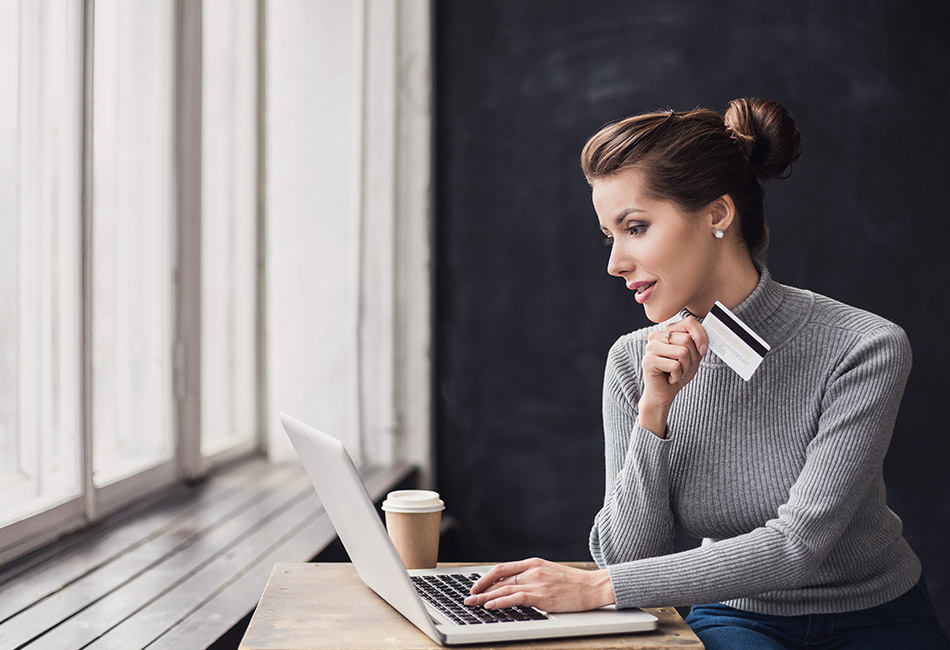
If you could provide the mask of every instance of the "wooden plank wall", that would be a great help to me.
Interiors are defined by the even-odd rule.
[[[72,535],[0,570],[0,649],[121,648],[185,648],[236,647],[275,562],[311,560],[335,539],[335,532],[302,469],[296,464],[272,464],[258,458],[217,474],[198,486],[177,486],[157,500],[111,518],[90,529]],[[411,467],[367,468],[361,472],[372,499],[381,500],[389,490],[412,484],[415,474]]]

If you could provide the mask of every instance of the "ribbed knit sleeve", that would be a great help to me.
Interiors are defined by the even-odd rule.
[[[666,556],[672,522],[668,490],[669,461],[662,441],[634,427],[635,411],[620,398],[624,392],[611,388],[609,401],[605,395],[605,421],[610,449],[612,437],[628,448],[622,466],[608,456],[608,485],[604,508],[597,516],[590,544],[598,563],[608,565],[618,607],[648,607],[738,600],[771,591],[806,588],[867,498],[873,482],[879,480],[911,362],[910,347],[904,331],[881,318],[850,329],[838,327],[838,347],[828,352],[840,358],[831,374],[815,380],[825,381],[816,433],[807,443],[803,467],[775,516],[749,532]],[[842,602],[859,597],[843,589]],[[785,372],[807,372],[807,369],[785,368]],[[606,374],[623,372],[622,366],[610,371]],[[715,391],[707,399],[716,400]]]
[[[628,346],[642,344],[636,340],[622,339],[611,348],[605,373],[603,400],[603,416],[605,432],[606,485],[604,506],[596,516],[590,536],[591,555],[601,567],[637,559],[666,554],[672,552],[673,518],[670,506],[669,455],[669,441],[658,437],[638,424],[637,404],[638,396],[631,388],[639,385],[639,368]]]

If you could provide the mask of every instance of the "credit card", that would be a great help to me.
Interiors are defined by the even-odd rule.
[[[744,380],[748,382],[770,349],[770,344],[765,341],[721,303],[717,301],[701,321],[706,333],[709,349],[719,357]],[[684,310],[683,315],[689,313]]]

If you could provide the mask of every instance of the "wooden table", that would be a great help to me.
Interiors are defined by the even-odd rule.
[[[384,648],[396,650],[427,649],[440,647],[367,587],[349,563],[277,563],[240,646],[240,650],[362,650]],[[657,631],[625,635],[600,636],[498,644],[508,650],[527,648],[558,649],[627,648],[631,649],[702,648],[702,644],[673,607],[646,609],[660,620]],[[589,567],[591,563],[581,563],[574,566]],[[460,648],[482,646],[456,646]]]

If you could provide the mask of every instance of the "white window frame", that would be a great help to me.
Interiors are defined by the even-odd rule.
[[[175,81],[176,94],[175,114],[176,130],[175,155],[178,182],[176,199],[178,248],[175,287],[177,299],[175,358],[175,384],[177,408],[177,461],[181,476],[187,479],[199,478],[209,467],[200,456],[201,317],[201,139],[202,11],[201,2],[179,1],[177,7]]]
[[[176,460],[167,461],[123,479],[98,487],[94,483],[92,455],[92,365],[91,344],[92,322],[92,242],[93,96],[95,0],[82,0],[79,21],[82,55],[79,62],[81,78],[81,111],[80,120],[82,136],[80,169],[81,179],[81,248],[79,273],[81,312],[80,387],[82,454],[81,495],[59,505],[0,528],[0,565],[45,544],[66,533],[89,524],[143,497],[175,482],[181,475]],[[173,26],[171,50],[176,52],[181,33],[181,8],[189,3],[179,0],[175,4],[176,14]],[[173,181],[177,184],[182,173],[176,169]],[[172,433],[177,445],[183,441]],[[176,137],[181,137],[175,124]]]
[[[359,90],[362,113],[354,143],[357,153],[355,217],[359,224],[354,352],[359,449],[355,450],[362,462],[385,464],[404,461],[419,466],[424,486],[434,482],[432,371],[432,286],[433,208],[432,131],[433,127],[431,19],[431,0],[357,0],[356,30],[361,68]],[[173,32],[175,103],[176,304],[174,349],[176,422],[174,461],[97,489],[92,475],[91,312],[92,118],[94,0],[82,0],[82,274],[82,376],[81,387],[83,455],[82,496],[0,529],[0,565],[182,479],[198,479],[215,466],[245,455],[273,452],[280,406],[268,392],[266,336],[267,312],[265,191],[267,186],[265,69],[267,0],[257,0],[258,94],[257,138],[258,290],[257,326],[258,408],[258,440],[203,458],[200,451],[200,374],[201,54],[202,3],[176,0]],[[377,280],[381,272],[393,279],[383,297]]]
[[[362,225],[359,297],[361,315],[358,334],[360,434],[363,458],[374,463],[411,462],[420,468],[422,485],[434,485],[432,371],[433,349],[433,230],[434,178],[432,172],[433,122],[431,6],[428,0],[363,0],[365,16],[362,40],[364,62],[362,162],[360,221]],[[379,277],[392,277],[391,292],[379,292]],[[380,221],[390,227],[379,228]]]
[[[179,472],[174,450],[168,457],[133,473],[103,484],[101,477],[97,477],[98,483],[92,493],[86,492],[86,519],[94,520],[111,513],[159,489],[169,486],[177,480]],[[175,68],[182,33],[181,4],[170,0],[169,58],[167,63],[170,70],[172,93],[168,103],[173,109],[171,129],[172,144],[181,137],[177,112],[179,103],[177,74]],[[84,48],[89,44],[89,55],[84,60],[90,84],[83,86],[83,97],[95,99],[95,0],[86,0],[85,7],[90,20],[86,22],[86,31],[83,38]],[[83,255],[84,271],[89,273],[90,283],[95,283],[95,243],[91,236],[96,227],[95,202],[89,211],[83,214],[83,227],[89,232],[90,238],[84,242]],[[91,365],[93,359],[95,303],[95,287],[90,284],[88,293],[82,295],[83,312],[89,312],[89,329],[84,330],[85,350]],[[84,147],[92,156],[88,179],[91,185],[84,185],[84,195],[94,198],[95,119],[91,111],[84,115],[84,129],[88,128],[89,139],[84,141]],[[175,420],[178,407],[175,398],[174,376],[170,376],[167,383],[169,390],[167,397],[171,408],[170,437],[173,447],[179,445]],[[91,426],[96,427],[95,381],[84,386],[84,391],[83,412],[93,415]],[[183,173],[175,161],[171,161],[168,166],[172,188],[169,203],[174,204],[174,196],[178,193]],[[169,245],[174,246],[177,223],[167,223],[167,231],[173,234]],[[176,266],[181,264],[182,252],[176,245],[172,252]],[[172,310],[176,313],[181,309],[177,294],[170,300]],[[168,355],[173,359],[174,341],[169,341]],[[85,471],[95,474],[95,467],[86,467]]]
[[[360,463],[408,462],[420,467],[423,486],[434,482],[432,434],[432,251],[433,233],[431,3],[427,0],[353,0],[348,6],[352,32],[347,40],[354,45],[346,64],[355,70],[351,104],[359,108],[359,120],[336,128],[351,128],[350,153],[341,155],[352,168],[346,178],[352,195],[347,213],[334,216],[355,225],[355,235],[335,244],[355,249],[339,256],[349,266],[340,270],[355,287],[353,299],[344,304],[314,299],[297,308],[282,295],[268,296],[266,336],[272,344],[267,363],[266,374],[280,378],[268,385],[266,419],[268,455],[280,459],[295,457],[277,416],[283,410],[321,427],[328,417],[315,405],[314,392],[324,390],[314,369],[302,367],[313,359],[287,359],[286,346],[305,351],[313,342],[296,324],[308,323],[316,330],[322,317],[350,323],[345,350],[326,355],[328,361],[342,367],[341,386],[328,387],[347,406],[334,415],[347,430],[337,431]],[[275,235],[268,234],[268,254],[281,255],[288,244],[282,205],[271,205],[267,217]],[[304,107],[309,119],[318,124],[333,124],[339,112],[323,108],[313,94],[302,93],[285,99],[308,102]],[[307,7],[307,21],[323,21],[322,6],[339,21],[340,6],[326,1],[286,0]],[[299,279],[280,276],[273,263],[268,266],[267,285],[275,295]],[[332,208],[302,200],[308,218],[348,203],[334,194]],[[266,195],[284,197],[294,186],[267,183]],[[273,153],[282,158],[274,166],[300,153],[290,145]],[[326,61],[315,37],[306,46],[313,58]],[[284,73],[287,61],[272,62]],[[265,161],[265,173],[270,176],[273,167]],[[307,173],[320,174],[316,164]],[[277,97],[278,110],[287,107]],[[292,29],[287,38],[300,38]],[[280,386],[292,382],[296,390]],[[314,137],[309,130],[302,138]],[[277,137],[269,143],[277,148]]]

